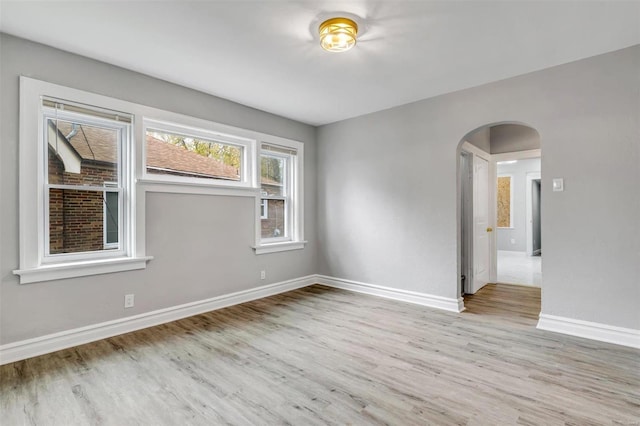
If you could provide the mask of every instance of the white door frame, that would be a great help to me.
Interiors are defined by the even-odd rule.
[[[526,252],[527,256],[532,256],[533,253],[532,250],[533,243],[532,238],[532,217],[533,219],[532,210],[532,182],[537,179],[541,179],[541,172],[527,172],[526,175],[526,240]]]
[[[471,282],[473,275],[472,267],[473,257],[473,220],[472,216],[473,197],[472,190],[473,168],[473,154],[461,149],[458,155],[459,159],[459,166],[462,166],[462,158],[466,157],[466,168],[460,167],[458,171],[458,185],[459,251],[460,258],[459,262],[460,268],[459,275],[459,288],[461,291],[458,297],[471,291]],[[466,280],[461,280],[463,275]]]
[[[461,150],[483,158],[489,160],[489,179],[490,183],[489,198],[489,222],[494,231],[490,237],[490,268],[489,272],[490,282],[497,282],[497,232],[495,232],[497,222],[497,162],[502,161],[520,160],[537,158],[541,158],[541,149],[537,149],[499,154],[490,154],[465,141],[461,146]],[[473,276],[471,280],[470,292],[478,291],[473,286]],[[528,225],[527,230],[530,239],[532,232]],[[527,238],[527,244],[530,248],[531,246]],[[530,186],[528,183],[529,193],[530,198]],[[531,224],[527,218],[527,225]],[[530,215],[530,208],[527,209]]]
[[[480,157],[488,162],[489,183],[488,218],[488,226],[495,230],[496,226],[496,185],[491,182],[497,182],[495,162],[492,161],[492,155],[465,141],[461,146],[460,149],[476,157]],[[489,236],[489,282],[495,282],[497,276],[496,241],[496,232],[491,232]],[[466,285],[467,291],[472,294],[479,290],[475,284],[473,276],[470,276]]]

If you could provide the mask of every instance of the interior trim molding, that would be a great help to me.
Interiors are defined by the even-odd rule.
[[[316,284],[347,290],[454,312],[461,312],[465,309],[462,297],[457,299],[398,289],[322,275],[309,275],[304,277],[284,281],[215,297],[87,326],[11,343],[0,346],[0,365],[22,360],[138,330],[274,295]],[[640,349],[640,330],[619,327],[598,323],[544,314],[540,314],[537,329],[545,330]]]
[[[575,336],[640,349],[640,330],[633,329],[614,326],[593,322],[545,314],[540,313],[537,328],[543,330]]]
[[[381,297],[420,305],[444,310],[454,312],[461,312],[465,309],[462,297],[456,299],[405,290],[398,289],[344,279],[321,275],[317,275],[317,283],[332,287]]]
[[[60,332],[7,344],[0,346],[0,365],[9,363],[92,342],[122,334],[158,325],[215,310],[309,286],[316,283],[316,275],[303,277],[289,280],[193,302],[188,303],[127,317]]]

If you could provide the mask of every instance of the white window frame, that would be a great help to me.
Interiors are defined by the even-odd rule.
[[[19,230],[20,238],[20,269],[12,271],[20,277],[20,284],[145,268],[150,257],[144,256],[144,244],[138,248],[135,221],[136,192],[134,182],[132,163],[134,156],[134,136],[130,134],[130,142],[124,144],[122,151],[121,174],[123,197],[123,222],[128,229],[121,228],[124,235],[129,236],[122,239],[120,250],[48,255],[48,227],[48,206],[44,205],[48,201],[47,180],[48,148],[45,136],[45,109],[42,98],[63,99],[65,103],[91,106],[99,110],[119,111],[126,115],[131,116],[129,108],[132,104],[104,96],[65,87],[21,76],[20,83],[19,202],[20,216]],[[135,128],[135,120],[132,120],[131,128]],[[82,121],[87,121],[85,116]]]
[[[109,192],[116,192],[114,191],[104,191],[103,220],[103,247],[106,249],[119,249],[120,245],[123,240],[123,223],[124,217],[123,211],[124,197],[118,197],[118,242],[114,243],[109,243],[107,238],[108,220],[107,218],[108,208],[107,209],[108,204],[106,200],[106,194]],[[113,187],[118,184],[114,182],[109,182],[105,181],[103,184],[105,188]]]
[[[43,172],[43,203],[42,218],[38,218],[40,223],[44,222],[43,232],[38,235],[40,247],[44,247],[41,264],[50,264],[121,257],[127,257],[129,252],[129,238],[127,224],[129,219],[125,213],[121,219],[124,226],[119,229],[119,240],[123,244],[115,244],[116,250],[105,250],[50,254],[50,232],[49,189],[61,189],[97,192],[101,191],[104,187],[52,184],[48,184],[48,164],[47,121],[56,119],[109,129],[118,132],[118,144],[117,153],[118,175],[121,182],[116,192],[123,194],[118,202],[128,207],[129,201],[125,200],[130,184],[131,179],[126,178],[130,174],[131,128],[130,123],[119,123],[97,117],[79,113],[64,111],[56,111],[52,108],[42,106],[42,138],[39,142],[43,150],[42,154],[44,171]],[[103,228],[103,241],[106,237],[106,228]],[[103,190],[103,199],[106,192]]]
[[[265,199],[261,197],[260,208],[260,219],[267,219],[269,218],[268,213],[268,204],[266,201],[265,203]]]
[[[253,174],[256,140],[250,138],[233,135],[216,130],[210,126],[200,127],[195,123],[191,125],[145,118],[143,134],[145,138],[142,144],[143,159],[142,163],[141,176],[144,181],[157,183],[202,185],[218,187],[252,188],[254,184]],[[148,130],[197,138],[232,146],[240,148],[242,152],[240,170],[240,181],[234,181],[221,179],[178,176],[167,174],[156,174],[147,172],[146,150],[146,134]],[[188,121],[183,116],[181,121]],[[175,114],[177,119],[182,118]]]
[[[19,269],[13,271],[20,279],[21,284],[133,270],[146,268],[146,263],[154,257],[146,255],[145,223],[146,211],[145,199],[148,192],[192,194],[252,197],[255,201],[255,242],[253,246],[256,254],[293,250],[304,248],[304,172],[304,145],[300,142],[142,105],[21,76],[20,81],[19,201],[20,219],[19,227],[20,255]],[[64,261],[43,262],[45,247],[39,242],[44,240],[44,188],[46,152],[43,148],[42,100],[45,96],[67,102],[96,107],[103,110],[123,112],[132,117],[132,132],[127,154],[129,160],[128,169],[123,178],[128,180],[126,194],[121,199],[129,201],[123,207],[122,223],[126,223],[129,239],[123,252],[118,255],[103,253],[98,257],[76,258],[64,257]],[[146,174],[145,143],[145,125],[161,123],[183,129],[199,129],[208,135],[213,134],[246,147],[243,151],[245,164],[240,185],[225,185],[214,179],[169,180],[161,175],[153,176]],[[259,156],[258,145],[262,143],[289,148],[297,152],[291,168],[291,209],[289,238],[285,241],[262,241],[260,229],[260,207]]]
[[[514,175],[507,173],[498,173],[497,178],[501,178],[508,177],[510,180],[510,216],[509,220],[510,226],[508,227],[501,227],[495,226],[499,229],[509,230],[510,229],[514,229],[513,214],[514,198]],[[497,208],[498,194],[496,190],[496,210]],[[497,216],[496,219],[497,221]]]
[[[291,165],[294,156],[280,153],[264,152],[261,151],[260,156],[260,163],[263,156],[279,159],[283,160],[284,167],[284,171],[282,174],[282,195],[267,195],[261,194],[261,202],[265,200],[267,206],[269,200],[276,200],[283,201],[285,206],[284,211],[284,224],[283,235],[278,237],[261,237],[261,244],[265,245],[284,242],[291,241],[292,229],[290,217],[292,217],[292,199],[290,189],[292,180]]]
[[[258,154],[257,169],[256,176],[260,177],[260,167],[262,154],[275,157],[280,157],[286,160],[284,181],[285,185],[285,192],[284,196],[287,200],[285,211],[285,225],[286,229],[283,237],[261,238],[261,221],[260,206],[262,199],[283,199],[283,197],[272,197],[259,195],[256,201],[257,216],[256,233],[256,244],[254,248],[257,254],[269,253],[304,248],[306,242],[304,238],[303,211],[304,206],[303,191],[304,186],[303,177],[304,145],[299,142],[281,138],[275,138],[268,140],[262,140]],[[280,147],[286,150],[295,151],[295,154],[286,154],[262,149],[264,145]],[[258,180],[257,185],[262,186]]]

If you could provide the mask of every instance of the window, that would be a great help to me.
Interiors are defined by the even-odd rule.
[[[262,218],[261,229],[261,237],[263,241],[272,240],[288,240],[291,233],[289,229],[290,222],[289,218],[291,215],[289,210],[291,205],[288,172],[290,168],[291,154],[276,151],[274,152],[263,152],[261,155],[261,202],[265,207],[264,211],[271,211],[271,216]]]
[[[25,283],[92,275],[145,268],[151,257],[145,255],[145,193],[162,192],[248,197],[255,201],[256,228],[254,250],[258,254],[303,248],[303,143],[170,112],[24,77],[20,78],[20,151],[19,155],[20,269],[13,271]]]
[[[119,228],[120,218],[119,212],[121,211],[120,204],[120,197],[118,192],[106,191],[104,195],[103,227],[104,231],[104,249],[113,249],[118,248],[120,239],[119,234]],[[110,188],[118,187],[114,182],[105,182],[105,187]]]
[[[512,227],[513,219],[512,205],[513,195],[512,176],[498,176],[497,197],[497,227],[502,228],[508,228]]]
[[[260,209],[260,218],[263,219],[268,219],[268,207],[267,200],[263,199],[261,200]]]
[[[203,129],[147,120],[145,124],[145,178],[157,181],[209,184],[227,186],[251,186],[251,170],[249,157],[253,140],[215,132]]]
[[[134,197],[132,158],[133,148],[133,114],[125,112],[127,103],[106,97],[22,77],[20,91],[20,269],[13,272],[20,275],[20,282],[25,283],[119,271],[144,268],[149,258],[135,254],[133,213]]]
[[[260,170],[260,204],[259,243],[256,249],[257,253],[276,251],[283,249],[302,248],[304,244],[302,240],[302,217],[301,166],[300,159],[302,148],[302,144],[290,142],[280,145],[265,143],[261,145],[259,166]]]
[[[43,145],[47,152],[47,160],[45,164],[44,201],[45,211],[44,254],[43,262],[57,262],[63,259],[69,260],[105,256],[101,251],[113,251],[121,256],[126,246],[125,240],[121,248],[120,241],[129,235],[120,235],[117,224],[122,222],[120,206],[126,189],[126,179],[122,179],[123,152],[129,144],[130,118],[105,118],[96,116],[91,110],[84,108],[80,113],[78,107],[73,108],[57,101],[45,100],[42,107],[44,132]]]

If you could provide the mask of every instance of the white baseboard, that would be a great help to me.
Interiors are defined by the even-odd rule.
[[[455,299],[398,289],[343,279],[319,275],[318,274],[316,283],[333,287],[377,296],[426,306],[454,312],[462,312],[464,308],[463,298]]]
[[[463,298],[456,299],[397,289],[321,275],[311,275],[299,278],[220,296],[92,325],[16,342],[0,346],[0,365],[25,359],[134,331],[254,300],[309,286],[317,283],[333,287],[421,305],[453,312],[460,312],[464,310]],[[549,315],[541,314],[537,328],[544,330],[567,334],[636,348],[640,348],[640,330],[631,329]]]
[[[316,282],[316,275],[309,276],[276,283],[203,300],[180,305],[83,327],[12,343],[0,346],[0,365],[21,360],[126,333],[211,311],[285,292],[311,285]]]
[[[640,348],[640,330],[619,327],[598,323],[544,314],[540,314],[537,328],[543,330],[555,332],[610,343],[636,348]]]

